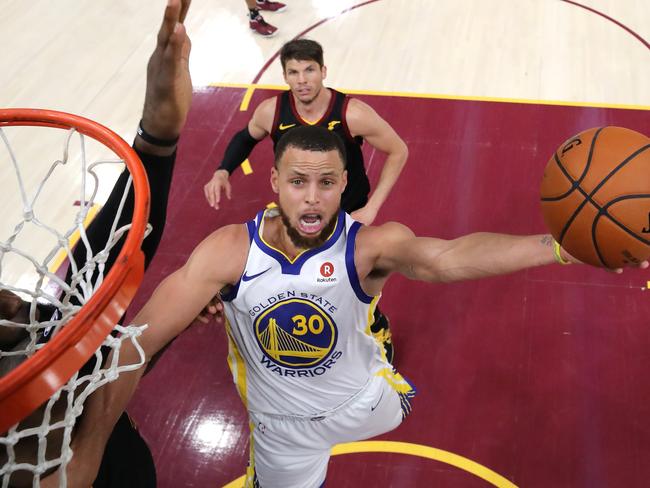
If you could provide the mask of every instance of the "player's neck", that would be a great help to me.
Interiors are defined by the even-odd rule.
[[[294,245],[290,237],[289,236],[280,216],[279,216],[266,217],[264,220],[264,225],[262,231],[262,238],[267,244],[281,252],[291,260],[295,259],[300,254],[306,250]]]
[[[331,91],[326,87],[322,87],[316,98],[312,102],[305,104],[292,95],[294,100],[295,107],[301,118],[310,123],[314,123],[321,119],[327,110],[329,106],[331,98],[333,95]]]

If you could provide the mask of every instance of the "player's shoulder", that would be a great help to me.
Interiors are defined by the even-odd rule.
[[[368,104],[356,98],[351,98],[348,103],[345,115],[347,123],[354,135],[359,135],[364,136],[366,132],[372,131],[373,129],[381,119],[375,110]]]
[[[240,246],[244,242],[248,242],[249,240],[247,225],[243,223],[241,224],[231,224],[223,226],[211,233],[204,241],[210,246],[225,246],[229,247]]]
[[[363,226],[359,229],[356,240],[356,248],[367,248],[379,252],[389,244],[414,237],[413,231],[405,225],[394,221],[391,221],[378,225]]]
[[[242,272],[246,262],[250,245],[248,232],[246,224],[230,224],[222,227],[212,232],[196,247],[190,259],[193,269],[202,268],[203,272],[209,275],[217,273],[220,281],[228,283],[234,282]]]
[[[380,225],[362,226],[357,233],[355,244],[355,265],[360,276],[368,276],[372,273],[387,277],[390,272],[394,270],[391,264],[386,264],[386,258],[400,254],[400,249],[403,249],[405,242],[413,238],[414,234],[408,227],[397,222],[388,222]]]
[[[390,221],[377,225],[362,226],[359,231],[359,235],[379,236],[392,237],[412,236],[413,232],[407,225],[394,221]]]
[[[205,238],[196,248],[193,254],[202,259],[204,258],[210,261],[215,261],[219,262],[232,260],[238,257],[246,257],[249,245],[249,236],[246,224],[230,224],[222,227],[214,231]]]
[[[271,128],[275,115],[277,97],[273,96],[264,100],[258,105],[253,114],[252,121],[255,125],[269,133],[271,132]]]
[[[257,139],[261,139],[268,134],[270,134],[275,116],[275,103],[276,97],[271,97],[264,100],[258,105],[254,112],[248,125],[248,129],[252,136]]]
[[[273,96],[261,101],[257,108],[255,112],[261,114],[274,116],[275,111],[278,100],[278,96]]]
[[[351,116],[362,116],[370,114],[376,114],[373,108],[365,102],[357,98],[352,97],[348,97],[347,112],[348,117]]]

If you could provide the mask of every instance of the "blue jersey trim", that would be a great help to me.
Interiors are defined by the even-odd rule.
[[[247,229],[249,237],[249,244],[251,243],[254,237],[256,229],[256,226],[255,219],[253,219],[246,222]]]
[[[358,299],[364,303],[369,304],[371,303],[374,297],[367,295],[361,287],[354,260],[355,250],[355,243],[357,232],[361,227],[361,223],[357,222],[354,222],[348,231],[345,255],[346,267],[350,283]]]
[[[308,250],[302,253],[292,262],[282,253],[266,244],[262,239],[260,235],[261,224],[259,224],[254,236],[255,243],[257,244],[261,251],[273,258],[281,265],[282,273],[292,275],[299,275],[302,267],[308,259],[332,247],[338,240],[345,226],[345,213],[340,210],[335,229],[333,233],[324,244],[319,247]],[[260,219],[264,218],[263,212],[257,215]]]
[[[228,302],[233,301],[237,296],[238,292],[241,282],[241,275],[236,284],[231,288],[229,292],[221,295],[221,300]],[[254,237],[256,229],[256,224],[254,219],[253,219],[246,222],[247,229],[249,238],[249,246],[252,241]]]

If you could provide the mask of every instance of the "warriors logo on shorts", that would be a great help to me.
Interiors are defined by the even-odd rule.
[[[275,304],[256,319],[254,325],[258,343],[267,357],[279,365],[292,368],[307,368],[315,366],[323,362],[333,350],[337,340],[337,329],[331,318],[317,305],[307,300],[292,298]]]

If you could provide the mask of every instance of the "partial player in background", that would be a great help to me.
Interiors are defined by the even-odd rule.
[[[209,204],[216,209],[220,208],[223,191],[228,199],[233,195],[228,176],[249,156],[256,144],[267,136],[271,137],[275,148],[281,136],[297,127],[308,125],[316,125],[325,127],[339,135],[344,141],[348,163],[349,181],[342,198],[342,208],[357,220],[367,225],[372,223],[400,175],[408,156],[408,148],[393,128],[368,105],[362,101],[327,87],[323,83],[327,75],[327,68],[324,63],[322,46],[314,40],[298,39],[287,43],[281,48],[280,57],[285,81],[289,86],[289,90],[265,100],[256,108],[246,128],[235,134],[229,143],[219,167],[204,189],[205,196]],[[387,155],[377,185],[371,195],[361,147],[364,141]]]
[[[277,31],[277,27],[267,23],[260,13],[260,11],[279,12],[286,10],[286,6],[284,3],[267,0],[245,0],[247,6],[249,10],[249,28],[259,35],[266,37],[272,37]]]
[[[232,194],[229,176],[249,155],[257,143],[267,136],[271,137],[275,148],[283,135],[298,127],[314,125],[324,127],[340,136],[344,142],[347,161],[348,183],[342,196],[341,207],[356,220],[367,225],[372,224],[403,169],[408,156],[408,148],[393,128],[366,103],[323,85],[327,73],[321,45],[315,41],[307,39],[297,39],[287,43],[282,47],[280,55],[284,78],[290,89],[278,95],[265,100],[256,108],[248,125],[233,137],[227,147],[219,168],[204,188],[205,197],[212,207],[219,209],[222,204],[222,191],[229,200]],[[386,155],[384,166],[372,195],[361,148],[364,141]],[[388,358],[392,361],[394,351],[388,320],[378,309],[372,329],[378,341],[383,342]]]
[[[191,0],[169,0],[157,39],[157,44],[148,62],[146,93],[142,116],[133,147],[141,159],[149,180],[151,191],[151,209],[149,222],[153,230],[143,242],[142,248],[145,255],[145,267],[151,262],[162,236],[165,223],[168,198],[180,132],[185,123],[191,102],[192,88],[188,65],[190,45],[183,23]],[[103,488],[156,487],[155,469],[150,451],[126,413],[109,425],[102,438],[95,429],[96,419],[87,413],[102,413],[92,407],[106,401],[100,389],[86,401],[84,414],[78,418],[71,444],[73,452],[77,451],[76,437],[89,433],[96,440],[79,448],[86,449],[82,463],[74,455],[67,469],[68,486]],[[102,249],[115,219],[130,174],[126,169],[118,179],[105,205],[87,229],[88,240],[93,250]],[[28,321],[29,303],[5,290],[0,296],[0,318],[17,321]],[[2,326],[0,336],[3,349],[11,347],[23,340],[24,329],[9,329]],[[131,187],[117,227],[127,224],[132,215],[133,203],[133,191]],[[32,463],[36,453],[28,450],[37,448],[35,444],[17,445],[18,456]],[[9,481],[9,486],[32,485],[31,476],[26,473],[17,472]],[[40,481],[43,488],[59,486],[58,472]],[[40,321],[58,312],[54,307],[39,305]],[[74,260],[78,263],[85,262],[86,246],[78,245],[74,252]],[[121,250],[121,241],[110,253],[106,266],[105,275]],[[58,445],[55,438],[59,431],[52,431],[47,440],[49,447]],[[17,365],[3,360],[0,365],[5,373]],[[66,408],[61,401],[55,404],[53,416],[58,408]],[[43,416],[42,412],[36,411],[30,417]]]

